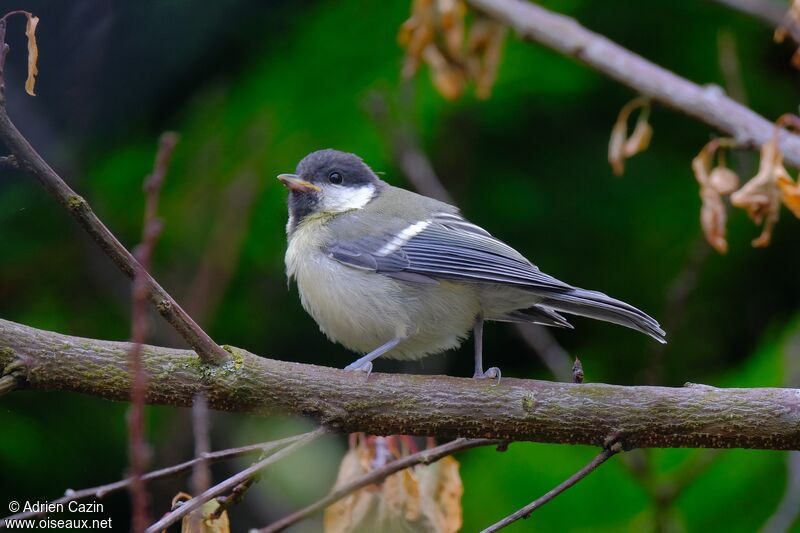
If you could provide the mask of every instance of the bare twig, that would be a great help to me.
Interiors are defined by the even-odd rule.
[[[328,432],[323,426],[315,430],[305,434],[292,443],[281,450],[261,460],[242,471],[185,502],[175,509],[171,511],[147,529],[145,533],[156,533],[180,520],[190,512],[200,507],[211,499],[230,491],[239,484],[259,473],[262,469],[278,461],[299,448]]]
[[[233,488],[228,495],[223,495],[216,498],[218,505],[209,518],[213,520],[217,519],[234,504],[238,504],[252,485],[258,480],[258,474],[246,479],[234,487]],[[194,512],[200,511],[199,509]]]
[[[776,29],[780,29],[786,32],[792,39],[795,43],[800,44],[800,28],[797,24],[788,14],[789,7],[786,3],[773,0],[714,0],[718,3],[751,16]]]
[[[632,451],[621,456],[621,463],[652,500],[654,511],[652,519],[654,531],[669,531],[674,530],[676,526],[674,516],[670,511],[674,503],[688,487],[708,470],[724,453],[720,450],[698,450],[678,468],[676,472],[664,480],[653,471],[651,450],[642,449]]]
[[[143,362],[150,378],[147,400],[150,404],[191,406],[196,394],[204,393],[212,409],[255,414],[295,413],[321,420],[325,425],[342,432],[361,431],[379,435],[408,434],[432,436],[443,439],[459,437],[602,445],[607,435],[622,432],[626,448],[659,447],[684,447],[800,449],[800,412],[796,388],[743,388],[622,386],[597,383],[579,384],[505,378],[499,383],[446,376],[428,376],[373,373],[367,378],[339,369],[272,360],[229,346],[234,362],[214,368],[199,364],[192,351],[144,346]],[[27,389],[72,391],[110,399],[128,401],[130,397],[129,344],[67,336],[35,329],[0,319],[0,368],[24,360],[20,384]]]
[[[0,101],[0,138],[20,164],[22,169],[36,177],[40,184],[71,214],[112,260],[123,273],[132,279],[140,266],[138,261],[117,239],[94,213],[85,199],[75,193],[53,169],[39,155],[15,126],[8,115],[4,103]],[[230,356],[207,335],[177,303],[149,274],[145,272],[144,279],[150,299],[164,318],[169,322],[206,363],[218,364],[228,360]],[[0,23],[0,37],[4,34]]]
[[[454,453],[480,446],[495,445],[500,445],[503,441],[488,439],[458,439],[430,449],[420,451],[388,463],[332,491],[326,496],[306,507],[279,520],[259,530],[254,530],[250,533],[273,533],[281,531],[290,526],[321,511],[332,504],[364,487],[381,482],[389,476],[401,470],[420,464],[428,465]]]
[[[573,19],[550,11],[537,4],[521,0],[466,0],[472,7],[513,28],[522,38],[540,43],[570,57],[575,58],[605,75],[656,101],[692,116],[734,137],[739,145],[749,147],[761,146],[773,138],[774,124],[726,95],[723,90],[715,85],[702,87],[663,68],[622,47],[603,36],[586,29]],[[781,136],[781,149],[788,163],[796,167],[800,166],[800,136],[783,132]]]
[[[782,23],[787,10],[786,3],[773,0],[713,0],[718,3],[752,16],[772,26],[777,26]]]
[[[570,361],[570,356],[566,349],[563,348],[546,326],[542,326],[537,324],[515,324],[516,329],[520,334],[522,338],[533,350],[554,376],[560,381],[573,381],[572,363]]]
[[[209,488],[211,483],[211,474],[208,460],[203,459],[210,451],[210,438],[209,413],[207,401],[202,394],[197,394],[193,403],[191,414],[195,453],[195,457],[201,459],[193,466],[190,484],[192,494],[200,494]],[[190,527],[191,531],[199,531],[200,526],[203,519],[203,509],[197,509],[189,515]]]
[[[210,436],[208,403],[203,395],[197,395],[192,406],[192,422],[195,451],[195,457],[201,459],[193,467],[191,482],[191,489],[193,494],[198,494],[203,492],[209,488],[211,480],[211,476],[209,468],[209,461],[202,458],[209,456],[210,448]]]
[[[421,193],[445,202],[454,203],[453,199],[436,174],[430,161],[421,148],[417,132],[410,123],[398,120],[393,116],[385,95],[376,91],[368,94],[364,102],[364,107],[375,123],[379,132],[383,133],[391,149],[393,158],[413,186]],[[400,92],[407,93],[407,86],[403,85]],[[401,114],[407,116],[411,114],[406,112]]]
[[[498,522],[483,530],[481,533],[492,533],[498,531],[519,520],[528,518],[533,511],[550,501],[580,481],[615,454],[622,450],[621,444],[615,443],[601,452],[589,463],[580,470],[563,482],[544,495]]]
[[[252,171],[247,170],[236,176],[223,192],[224,201],[217,203],[222,207],[215,221],[214,229],[204,253],[200,266],[188,289],[185,300],[187,309],[198,323],[208,327],[208,322],[213,316],[229,284],[231,277],[234,272],[247,231],[250,217],[259,185],[259,177]]]
[[[576,357],[572,366],[572,383],[583,383],[585,377],[582,363],[579,358]]]
[[[177,476],[193,469],[193,467],[202,462],[212,463],[256,453],[268,454],[278,449],[293,443],[306,435],[302,434],[278,440],[212,452],[182,463],[147,473],[142,478],[145,482],[170,477]],[[69,502],[88,498],[103,499],[106,495],[127,489],[131,483],[131,477],[108,484],[76,491],[68,488],[63,497],[50,501],[54,504],[65,504]],[[25,519],[46,514],[46,511],[30,511],[9,516],[0,520],[0,529],[5,528],[7,520]]]
[[[132,530],[136,533],[143,532],[149,521],[147,514],[148,498],[142,477],[147,467],[149,452],[144,433],[144,413],[147,378],[141,360],[141,351],[147,335],[146,305],[149,292],[146,281],[146,274],[150,266],[152,256],[162,225],[158,215],[158,206],[160,193],[177,140],[177,135],[171,131],[161,136],[152,174],[147,177],[144,182],[145,208],[141,245],[136,249],[137,268],[133,278],[132,317],[132,346],[130,354],[131,378],[131,405],[129,413],[129,452],[131,468],[131,476]]]

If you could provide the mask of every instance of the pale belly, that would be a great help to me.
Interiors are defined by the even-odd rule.
[[[287,255],[287,271],[296,278],[303,307],[315,320],[323,333],[331,339],[358,353],[367,353],[394,338],[406,339],[384,356],[399,359],[415,359],[434,353],[457,347],[470,332],[480,309],[477,288],[473,285],[443,281],[437,284],[420,284],[396,280],[377,273],[355,269],[341,264],[320,252],[302,261],[294,261],[291,243]]]

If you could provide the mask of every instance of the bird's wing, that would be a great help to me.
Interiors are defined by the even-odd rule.
[[[431,283],[441,279],[472,282],[509,284],[534,289],[559,292],[571,290],[572,287],[542,272],[514,249],[493,237],[485,230],[469,222],[456,213],[438,213],[428,219],[409,224],[404,221],[395,232],[372,235],[351,240],[332,243],[327,250],[330,257],[346,265],[409,281]]]

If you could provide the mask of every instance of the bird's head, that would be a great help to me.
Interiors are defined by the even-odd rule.
[[[294,174],[281,174],[277,177],[289,190],[288,206],[289,210],[289,224],[289,232],[307,216],[319,213],[335,214],[363,207],[374,197],[383,184],[374,172],[357,155],[330,149],[312,152],[300,161]]]

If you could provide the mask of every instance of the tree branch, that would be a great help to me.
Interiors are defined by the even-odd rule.
[[[580,470],[563,482],[539,498],[498,522],[483,530],[481,533],[493,533],[500,530],[521,519],[525,519],[529,517],[533,511],[550,501],[583,479],[615,454],[623,449],[618,443],[601,451],[596,457]]]
[[[145,482],[180,475],[192,469],[202,463],[213,463],[259,452],[263,455],[267,455],[302,438],[306,434],[301,434],[273,441],[205,453],[195,458],[182,463],[147,473],[142,478]],[[68,489],[62,497],[50,502],[54,504],[62,504],[87,498],[102,499],[107,495],[126,489],[131,485],[132,479],[131,477],[104,485],[78,490]],[[28,511],[8,516],[0,520],[0,529],[4,528],[9,520],[22,520],[47,514],[46,510],[39,511]]]
[[[35,176],[40,183],[76,220],[125,275],[132,279],[140,265],[134,257],[118,240],[94,213],[88,203],[81,196],[77,195],[34,149],[19,131],[10,119],[4,105],[0,103],[0,139],[12,153],[21,169]],[[178,332],[205,362],[220,364],[230,356],[216,344],[157,282],[150,274],[145,272],[145,281],[151,300],[159,312]]]
[[[236,348],[227,348],[234,356],[225,365],[205,365],[192,351],[144,346],[141,359],[150,379],[146,400],[152,404],[190,406],[195,395],[202,392],[212,409],[259,414],[290,413],[311,416],[331,428],[345,432],[363,431],[372,434],[417,434],[443,438],[468,437],[602,446],[610,435],[616,435],[626,449],[646,447],[684,447],[800,449],[800,389],[785,388],[723,389],[705,386],[669,387],[630,387],[591,383],[575,384],[505,378],[499,383],[443,376],[396,375],[375,373],[368,376],[331,368],[265,359]],[[66,336],[0,320],[0,367],[14,366],[19,386],[42,390],[73,391],[113,400],[129,400],[130,380],[126,358],[131,344]]]
[[[297,449],[313,441],[327,432],[326,428],[319,428],[301,436],[295,441],[279,451],[259,461],[242,471],[228,478],[222,482],[210,488],[201,494],[183,503],[146,529],[146,533],[156,533],[165,529],[213,498],[229,491],[241,483],[253,477],[264,468],[276,462]]]
[[[461,451],[481,446],[502,444],[502,441],[487,439],[456,439],[456,440],[400,458],[370,472],[340,487],[333,490],[326,496],[308,506],[277,521],[263,528],[250,532],[254,533],[276,533],[304,519],[309,517],[362,488],[381,482],[394,473],[419,464],[429,465],[445,457]]]
[[[567,56],[575,58],[605,75],[660,103],[685,113],[733,137],[741,146],[756,147],[763,145],[772,138],[775,129],[774,124],[726,95],[720,87],[713,85],[702,87],[659,66],[624,48],[603,36],[585,28],[572,18],[552,12],[536,4],[520,0],[466,0],[469,5],[514,29],[523,39],[538,42]],[[781,148],[787,162],[793,166],[800,167],[800,135],[781,132]]]

